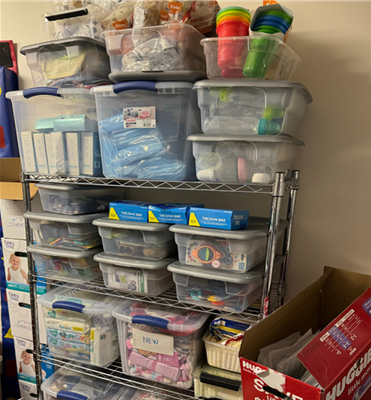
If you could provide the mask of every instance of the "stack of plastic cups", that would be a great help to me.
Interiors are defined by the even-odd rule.
[[[250,11],[242,7],[227,7],[220,11],[217,16],[217,34],[219,38],[248,36],[251,19]],[[221,69],[223,78],[236,78],[243,77],[241,70],[231,69],[227,66],[230,64],[238,64],[231,61],[240,58],[245,46],[245,41],[221,40],[218,46],[218,64]]]
[[[243,73],[245,77],[255,79],[264,79],[264,78],[275,55],[279,47],[279,42],[277,41],[264,38],[264,34],[278,34],[282,40],[292,25],[293,18],[283,11],[270,10],[260,13],[255,20],[251,29],[254,32],[258,32],[263,34],[261,38],[255,38],[251,40],[249,52],[244,66]]]

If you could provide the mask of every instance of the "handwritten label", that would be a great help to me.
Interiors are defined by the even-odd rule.
[[[172,356],[174,355],[174,337],[170,336],[142,331],[138,329],[133,328],[133,347],[137,349],[151,352],[156,353]]]

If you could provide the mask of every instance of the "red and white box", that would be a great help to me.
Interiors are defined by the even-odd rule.
[[[328,267],[325,266],[324,275],[318,280],[267,318],[246,332],[240,351],[240,359],[244,400],[371,400],[371,276]],[[313,332],[321,331],[298,355],[299,359],[319,383],[321,387],[315,387],[264,366],[252,360],[256,360],[260,349],[278,341],[298,331],[303,334],[311,328]]]

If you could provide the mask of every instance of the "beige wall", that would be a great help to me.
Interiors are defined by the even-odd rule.
[[[283,3],[295,12],[295,26],[288,43],[302,58],[302,62],[294,76],[294,80],[304,83],[312,93],[315,102],[308,109],[298,137],[307,143],[300,151],[294,167],[301,170],[301,187],[298,197],[288,281],[289,296],[295,294],[320,276],[323,266],[327,265],[370,274],[371,270],[370,246],[371,242],[370,228],[371,224],[370,211],[371,198],[370,163],[371,159],[370,136],[370,24],[371,2],[311,2],[299,1]],[[51,8],[48,2],[12,2],[2,3],[1,16],[1,39],[13,39],[17,47],[45,40],[45,33],[41,14]],[[127,198],[161,201],[204,201],[209,207],[237,207],[251,209],[253,215],[264,215],[269,206],[269,198],[238,194],[234,195],[205,193],[173,192],[147,190],[127,191]],[[24,88],[32,86],[32,81],[23,56],[19,55],[20,85]],[[222,6],[237,4],[254,10],[262,2],[220,1]]]

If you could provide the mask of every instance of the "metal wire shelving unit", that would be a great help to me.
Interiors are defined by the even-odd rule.
[[[25,212],[31,211],[30,183],[44,182],[129,188],[167,190],[199,191],[252,194],[263,194],[271,196],[271,202],[265,262],[264,260],[263,287],[261,294],[261,301],[238,314],[239,318],[243,319],[249,322],[256,322],[266,317],[283,303],[286,289],[286,278],[289,256],[296,199],[299,188],[299,171],[293,171],[290,180],[282,173],[276,173],[273,184],[243,184],[209,183],[194,181],[149,181],[114,179],[78,176],[80,177],[27,174],[23,172],[21,178],[25,203]],[[41,362],[47,363],[123,385],[153,392],[158,392],[166,398],[177,400],[186,400],[195,399],[192,391],[186,391],[126,376],[122,373],[121,364],[119,359],[105,369],[97,369],[79,365],[78,363],[45,356],[42,351],[46,346],[40,344],[38,325],[37,292],[36,286],[42,277],[36,274],[35,267],[31,254],[28,252],[31,313],[37,390],[38,398],[42,400],[42,393],[40,389],[42,381]],[[62,285],[77,288],[88,291],[99,292],[107,295],[153,303],[167,306],[219,315],[237,315],[236,313],[217,310],[180,302],[177,298],[174,287],[161,295],[155,297],[118,291],[105,287],[101,278],[83,285],[79,284],[52,281],[46,278],[46,282],[55,285]],[[283,198],[287,192],[289,197],[286,212],[286,225],[282,252],[277,250],[281,207]],[[27,245],[32,244],[32,231],[26,219],[26,235]],[[273,276],[280,265],[278,282],[273,283]]]

